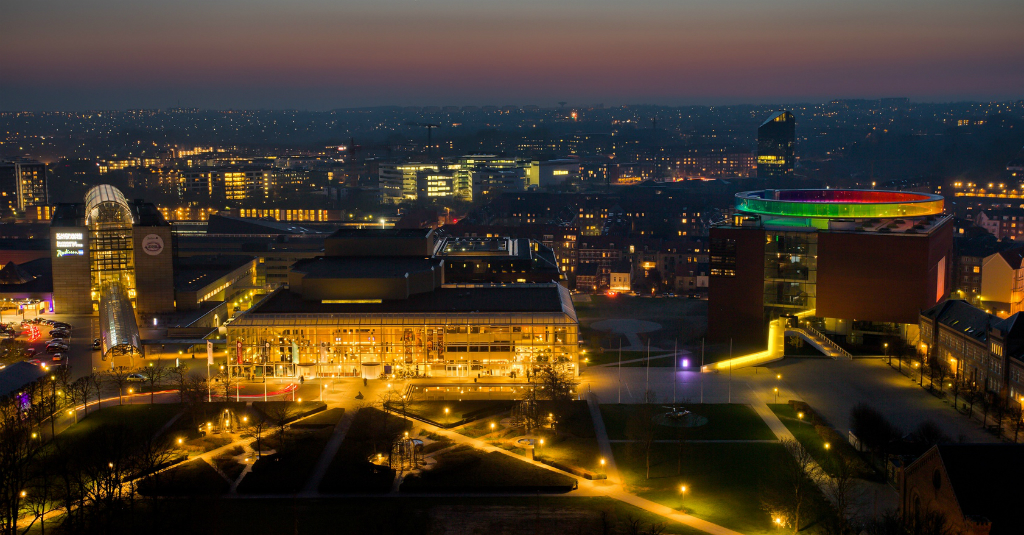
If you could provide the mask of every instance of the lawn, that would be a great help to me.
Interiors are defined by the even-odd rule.
[[[575,479],[523,462],[500,452],[483,452],[467,446],[459,446],[437,456],[437,464],[433,469],[407,476],[401,486],[401,492],[553,492],[558,493],[570,491],[575,483]]]
[[[831,475],[835,474],[834,458],[838,455],[844,456],[851,460],[856,476],[868,479],[877,479],[877,477],[860,455],[846,440],[837,440],[829,444],[830,449],[825,449],[825,441],[817,432],[814,426],[809,422],[799,418],[796,410],[788,404],[768,404],[770,408],[823,469]]]
[[[182,411],[182,406],[178,404],[132,405],[108,406],[92,412],[62,433],[65,438],[72,440],[88,440],[91,434],[104,427],[115,425],[124,425],[129,427],[140,436],[151,437],[177,414]]]
[[[681,438],[685,440],[772,440],[776,438],[770,429],[750,406],[737,404],[683,404],[682,406],[696,414],[708,418],[708,423],[702,426],[689,428],[681,428],[659,425],[655,425],[655,440],[675,440]],[[630,420],[636,417],[640,409],[640,405],[604,404],[600,406],[603,420],[611,440],[624,440],[629,439],[627,427]],[[654,406],[654,413],[668,412],[660,403]]]
[[[271,421],[282,419],[287,422],[290,422],[303,417],[326,409],[326,403],[315,401],[298,402],[288,401],[254,401],[252,404],[253,409],[263,414]]]
[[[539,410],[542,415],[552,414],[556,422],[556,432],[547,429],[539,433],[545,436],[545,445],[534,451],[538,456],[565,464],[597,472],[601,471],[600,460],[601,456],[588,404],[584,401],[570,401],[566,402],[540,401]]]
[[[295,493],[303,488],[322,452],[326,443],[334,429],[330,428],[310,430],[293,430],[288,432],[283,444],[274,455],[265,456],[254,463],[252,470],[241,482],[238,487],[238,492],[242,494]],[[276,436],[273,442],[275,446],[279,443]]]
[[[341,419],[345,412],[345,408],[336,407],[316,413],[301,421],[293,424],[293,428],[306,428],[329,427],[334,427]]]
[[[329,466],[320,487],[320,491],[326,493],[381,493],[390,491],[394,479],[395,471],[385,466],[376,465],[368,460],[373,454],[390,452],[390,445],[394,439],[413,427],[409,421],[383,412],[373,408],[364,408],[356,412],[344,439],[336,455]]]
[[[436,425],[446,427],[464,420],[470,420],[494,415],[498,413],[510,410],[515,402],[508,400],[450,400],[444,401],[424,400],[409,403],[406,408],[408,414],[430,421]],[[394,413],[401,416],[401,407],[396,405],[392,407]],[[444,413],[447,407],[448,413]]]
[[[654,444],[651,455],[651,479],[645,479],[645,458],[640,447],[621,443],[612,445],[616,463],[631,492],[664,505],[743,533],[769,533],[773,528],[767,515],[760,507],[759,488],[769,475],[765,468],[785,454],[780,444],[683,444],[680,476],[677,448],[676,444]],[[679,492],[682,485],[688,487],[685,493]]]
[[[224,494],[230,489],[229,483],[216,472],[211,466],[201,459],[195,459],[158,474],[155,478],[148,478],[139,484],[139,490],[141,494],[149,496],[210,496]]]
[[[628,533],[626,524],[629,519],[640,519],[644,530],[652,523],[662,523],[664,519],[618,501],[603,497],[492,497],[488,496],[466,497],[397,496],[389,499],[351,497],[306,499],[276,498],[253,500],[193,500],[186,503],[137,501],[131,509],[114,517],[110,532],[133,532],[157,535],[177,535],[183,533],[214,533],[222,535],[264,535],[286,533],[372,533],[378,535],[422,535],[450,532],[454,526],[464,533],[526,533],[541,535]],[[679,524],[669,523],[663,532],[667,535],[695,535],[703,533]]]

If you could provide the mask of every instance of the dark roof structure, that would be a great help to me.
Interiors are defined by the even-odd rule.
[[[964,300],[956,299],[948,299],[923,312],[923,316],[981,342],[987,341],[989,329],[1003,320],[971,305]]]
[[[1024,445],[1006,444],[940,444],[935,447],[941,459],[962,513],[966,516],[984,517],[992,522],[990,535],[1004,535],[1021,532],[1019,515],[1020,497],[1019,487],[1024,478]]]
[[[291,222],[281,222],[271,219],[244,218],[230,215],[215,214],[210,216],[207,225],[207,234],[235,234],[258,235],[301,234],[314,234],[318,232]]]
[[[1022,262],[1024,262],[1024,246],[1020,246],[1005,250],[999,253],[1002,257],[1013,270],[1017,270],[1021,268]]]
[[[245,314],[256,317],[265,314],[377,314],[400,313],[504,313],[515,312],[542,313],[563,313],[561,289],[559,285],[553,283],[536,285],[516,284],[493,286],[441,287],[432,292],[419,293],[400,300],[384,300],[378,303],[326,303],[304,300],[302,296],[289,290],[280,290]]]
[[[174,289],[180,291],[192,291],[197,290],[241,267],[253,261],[255,257],[240,255],[198,255],[194,256],[174,258]]]
[[[290,268],[293,272],[303,273],[307,279],[324,278],[387,278],[402,277],[408,274],[440,269],[443,265],[443,259],[398,256],[394,257],[336,257],[322,256],[298,261]]]

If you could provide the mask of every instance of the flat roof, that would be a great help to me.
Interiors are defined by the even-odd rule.
[[[235,323],[246,316],[255,317],[272,314],[356,314],[448,313],[567,313],[575,322],[575,314],[570,301],[568,312],[564,307],[564,301],[568,300],[567,294],[563,297],[564,289],[557,284],[468,285],[444,286],[431,292],[415,294],[404,300],[384,300],[379,303],[327,303],[303,300],[301,296],[289,290],[281,290],[236,319]]]
[[[408,257],[404,256],[384,257],[333,257],[322,256],[313,258],[299,260],[292,265],[291,270],[297,272],[305,274],[305,278],[311,279],[318,278],[330,279],[359,278],[387,278],[402,277],[409,273],[415,273],[442,268],[443,260],[424,257]]]
[[[367,228],[362,229],[340,228],[330,235],[331,238],[424,238],[431,234],[434,230],[429,228],[403,229],[393,228],[389,229]]]
[[[174,289],[178,291],[194,291],[202,288],[222,277],[253,261],[256,257],[239,255],[197,255],[193,256],[174,258]]]

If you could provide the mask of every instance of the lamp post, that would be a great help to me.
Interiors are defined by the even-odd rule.
[[[883,344],[883,345],[888,364],[891,366],[891,356],[889,353],[888,348],[889,344],[887,342]]]
[[[444,407],[444,412],[446,421],[446,425],[448,423],[450,423],[449,414],[449,409],[448,407]]]
[[[774,388],[775,398],[775,404],[779,403],[778,402],[778,398],[779,388],[777,387]]]

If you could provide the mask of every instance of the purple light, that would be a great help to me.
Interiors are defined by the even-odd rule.
[[[688,368],[689,366],[689,360],[684,358],[683,360],[682,358],[682,367],[684,368]]]

